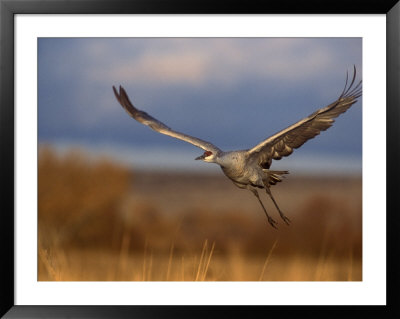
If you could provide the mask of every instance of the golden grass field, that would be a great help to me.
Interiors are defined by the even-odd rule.
[[[38,281],[260,281],[362,281],[362,188],[361,177],[298,177],[290,175],[272,190],[279,205],[292,222],[290,226],[285,225],[265,193],[259,193],[271,215],[279,223],[277,231],[271,227],[256,199],[250,192],[239,189],[221,173],[213,174],[133,171],[107,159],[94,160],[81,151],[72,150],[61,156],[47,146],[40,146],[39,151],[38,184]]]

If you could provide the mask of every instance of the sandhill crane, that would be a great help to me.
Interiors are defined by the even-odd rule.
[[[289,226],[290,220],[281,211],[271,192],[270,187],[281,181],[284,174],[288,174],[288,171],[270,170],[272,160],[277,160],[289,155],[296,149],[303,145],[306,141],[313,138],[321,132],[329,128],[334,123],[334,119],[351,107],[362,94],[362,81],[353,87],[356,76],[356,69],[354,65],[353,78],[348,86],[348,74],[347,72],[345,86],[338,99],[327,106],[318,110],[307,117],[271,136],[250,149],[234,151],[223,151],[210,142],[175,131],[145,112],[138,109],[131,103],[125,90],[120,85],[119,94],[113,85],[114,93],[118,101],[131,117],[158,132],[190,143],[204,150],[203,154],[195,159],[218,164],[224,173],[237,187],[251,191],[258,200],[264,211],[271,226],[276,228],[277,222],[270,217],[259,196],[257,188],[266,190],[284,222]]]

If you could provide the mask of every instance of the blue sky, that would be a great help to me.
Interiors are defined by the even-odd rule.
[[[196,168],[207,164],[192,160],[203,151],[182,141],[158,134],[130,118],[118,104],[112,92],[112,86],[123,85],[135,105],[176,130],[207,140],[226,150],[250,148],[269,136],[299,120],[336,99],[343,89],[347,70],[352,71],[352,66],[356,65],[360,80],[362,76],[362,38],[39,38],[38,43],[38,142],[52,143],[60,149],[76,145],[93,152],[101,152],[124,160],[135,166],[166,168],[177,167]],[[361,170],[362,138],[362,110],[360,101],[338,119],[332,127],[294,152],[288,159],[291,166],[301,162],[310,170],[323,164],[338,168],[347,167],[351,170]]]

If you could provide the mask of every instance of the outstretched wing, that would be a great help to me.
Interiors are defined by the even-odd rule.
[[[139,110],[133,106],[128,97],[125,90],[120,86],[119,89],[119,94],[113,85],[113,90],[116,97],[118,101],[131,117],[143,124],[148,126],[154,130],[160,133],[171,136],[178,139],[188,142],[196,146],[205,150],[211,151],[214,153],[220,151],[216,146],[211,143],[173,130],[164,124],[143,111]]]
[[[278,160],[285,156],[290,155],[294,149],[298,148],[304,144],[308,140],[313,138],[321,132],[328,129],[334,123],[334,119],[351,107],[362,94],[361,80],[354,88],[353,86],[356,75],[356,69],[354,66],[354,73],[350,85],[348,85],[348,75],[346,78],[346,83],[343,91],[337,100],[324,108],[318,110],[307,117],[270,137],[257,145],[248,151],[249,156],[253,158],[257,157],[259,165],[268,168],[271,164],[272,159]]]

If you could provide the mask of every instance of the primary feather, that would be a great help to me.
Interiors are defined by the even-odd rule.
[[[258,157],[260,165],[267,167],[271,166],[271,159],[278,160],[285,156],[289,156],[293,151],[301,146],[307,141],[318,135],[332,126],[336,117],[345,112],[353,105],[362,94],[361,81],[353,88],[357,71],[354,67],[354,72],[352,80],[349,86],[347,86],[348,82],[347,77],[344,90],[337,100],[327,106],[316,111],[307,117],[266,139],[248,151],[249,155],[253,157]]]

